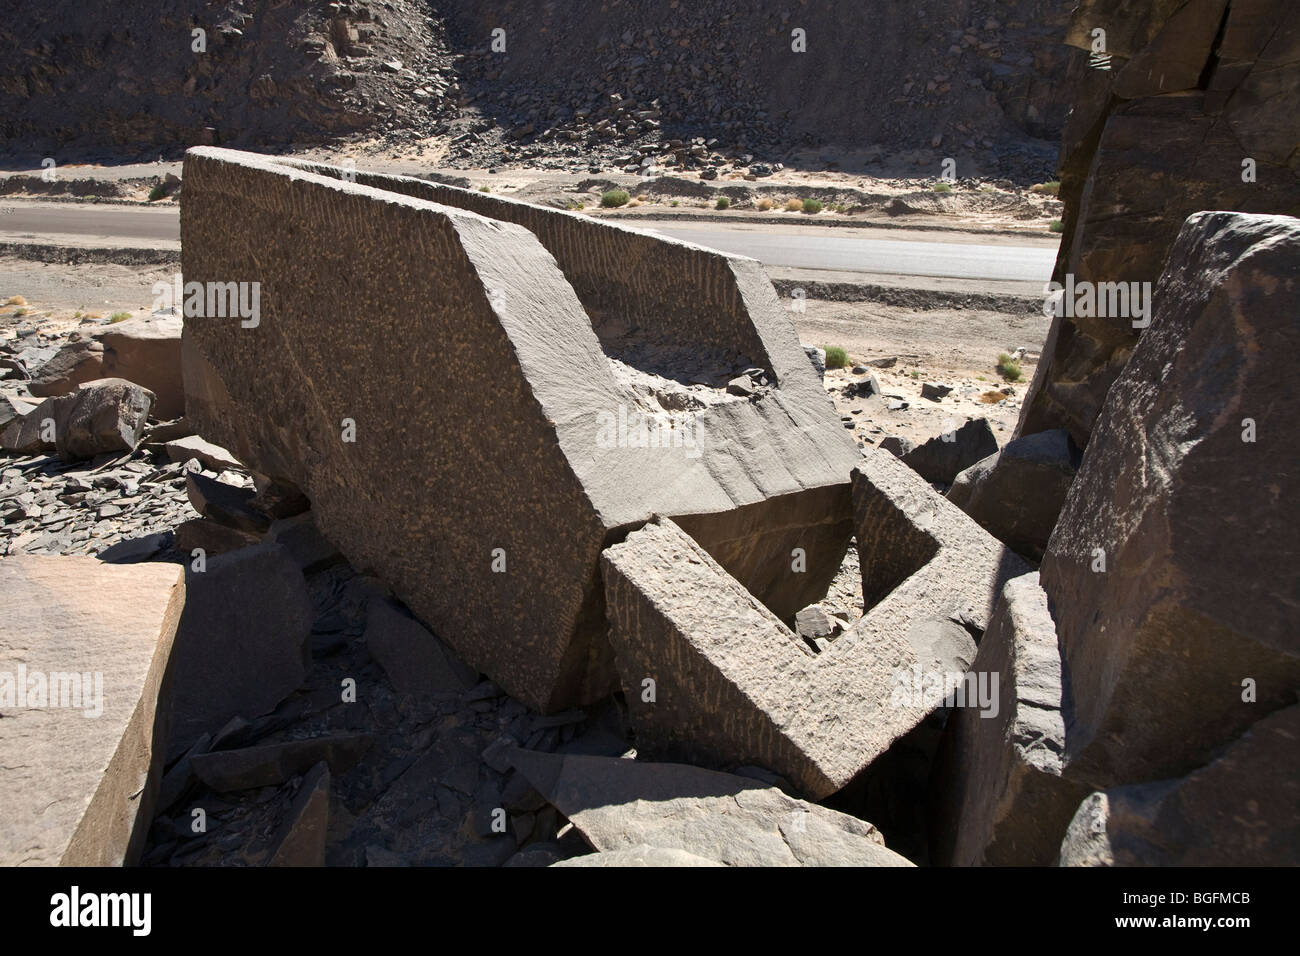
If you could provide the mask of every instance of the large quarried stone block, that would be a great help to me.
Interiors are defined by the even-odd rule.
[[[521,700],[547,711],[597,698],[616,683],[605,627],[598,563],[601,549],[657,512],[694,520],[703,544],[733,559],[735,571],[785,615],[812,601],[834,573],[850,533],[846,476],[858,453],[839,425],[758,263],[573,218],[572,230],[626,241],[581,239],[572,258],[616,290],[609,308],[633,302],[627,276],[651,269],[676,283],[680,307],[663,315],[590,315],[549,249],[527,228],[409,195],[295,169],[266,158],[207,148],[187,153],[182,211],[184,277],[187,283],[260,281],[259,321],[186,314],[183,346],[189,420],[257,472],[295,484],[309,495],[320,531],[357,566],[376,572],[437,635]],[[772,574],[761,555],[804,547],[812,574]],[[728,395],[725,382],[753,368],[754,396]],[[619,249],[636,247],[639,259],[620,258]]]
[[[1029,569],[904,465],[886,453],[873,453],[852,473],[868,613],[825,651],[817,654],[668,518],[652,522],[605,551],[603,562],[611,635],[637,733],[638,747],[658,756],[719,765],[759,764],[786,776],[811,798],[820,799],[842,788],[943,703],[945,692],[939,681],[912,680],[914,675],[969,666],[957,658],[966,648],[949,648],[934,636],[949,624],[974,646],[963,624],[982,631],[1001,580]],[[789,561],[788,555],[772,555],[770,561]]]
[[[1118,787],[1089,795],[1080,805],[1069,826],[1060,851],[1061,866],[1293,866],[1300,864],[1300,769],[1296,761],[1300,730],[1300,706],[1291,706],[1259,721],[1217,758],[1183,778]]]
[[[1086,789],[1063,777],[1065,729],[1061,713],[1062,679],[1056,630],[1037,573],[1014,578],[1005,585],[989,626],[982,638],[970,673],[996,679],[997,707],[988,709],[955,708],[949,718],[935,763],[932,788],[937,804],[931,827],[933,860],[948,865],[1052,865],[1056,860],[1062,836]]]
[[[0,865],[118,866],[134,862],[144,844],[160,782],[165,718],[159,711],[159,696],[185,594],[180,568],[171,564],[112,565],[81,556],[13,556],[0,560],[0,586],[5,609],[0,618],[0,763]]]
[[[849,536],[847,471],[857,456],[836,425],[818,374],[808,375],[806,353],[760,262],[579,214],[412,177],[362,171],[286,159],[287,165],[464,210],[527,228],[549,252],[585,310],[594,333],[621,382],[631,368],[634,387],[653,389],[656,402],[670,409],[685,401],[680,392],[634,374],[638,368],[687,383],[709,381],[721,387],[734,371],[760,366],[779,384],[780,402],[774,406],[763,392],[764,410],[792,409],[795,430],[777,420],[756,425],[748,420],[753,408],[740,401],[707,410],[697,421],[703,435],[720,428],[708,462],[719,469],[718,480],[737,499],[730,508],[656,495],[656,512],[670,515],[734,576],[785,620],[816,599],[837,570]],[[770,458],[764,466],[788,467],[805,485],[755,494],[746,491],[758,455],[787,456],[782,465]],[[789,554],[796,546],[804,550],[806,570],[792,577],[784,563],[768,561],[768,554]],[[843,467],[840,476],[829,476],[814,466],[823,457]],[[819,447],[807,461],[809,436]],[[722,443],[735,445],[727,456],[719,455]]]
[[[1294,359],[1300,347],[1300,219],[1204,212],[1188,219],[1156,291],[1156,314],[1123,373],[1112,388],[1041,565],[1042,584],[1052,602],[1071,695],[1066,707],[1067,771],[1098,788],[1160,779],[1187,773],[1269,711],[1291,703],[1300,684],[1300,642],[1294,622],[1300,570],[1295,543],[1300,480],[1296,422],[1300,421],[1300,377]]]

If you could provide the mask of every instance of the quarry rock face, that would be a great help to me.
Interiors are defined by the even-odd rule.
[[[186,593],[180,571],[174,564],[116,566],[83,556],[10,556],[0,560],[0,593],[4,594],[5,612],[0,617],[0,709],[5,719],[0,741],[0,801],[6,809],[0,819],[0,863],[7,866],[33,865],[120,866],[135,863],[149,828],[160,781],[166,722],[159,695]]]
[[[231,151],[202,148],[187,153],[181,221],[185,283],[259,282],[259,316],[186,316],[183,346],[187,415],[199,432],[263,475],[292,483],[308,494],[320,532],[357,566],[373,569],[432,631],[517,698],[546,711],[598,699],[616,680],[606,637],[598,558],[610,540],[661,512],[679,518],[744,581],[795,611],[823,594],[850,535],[847,474],[856,456],[759,263],[531,206],[497,219],[408,195]],[[765,556],[803,547],[811,574],[775,570]],[[726,393],[726,383],[750,371],[756,392],[746,399]],[[320,320],[321,296],[334,300],[346,324]],[[648,305],[637,282],[672,280]],[[472,193],[457,191],[457,204],[471,206]],[[276,361],[280,375],[264,375],[265,362]]]
[[[1008,581],[970,670],[975,674],[997,674],[999,696],[997,709],[989,713],[970,706],[956,708],[950,715],[936,763],[933,786],[939,806],[932,823],[932,859],[943,865],[1046,866],[1056,862],[1062,836],[1087,789],[1062,778],[1066,728],[1061,714],[1062,678],[1056,630],[1036,572]]]
[[[718,765],[753,762],[785,775],[812,799],[822,799],[846,785],[939,706],[944,695],[933,682],[913,681],[914,675],[961,666],[949,652],[936,653],[934,626],[950,623],[969,641],[962,622],[982,631],[1002,580],[1030,570],[890,455],[873,451],[853,473],[856,531],[868,612],[827,650],[816,653],[676,525],[665,519],[646,525],[606,551],[602,562],[613,645],[640,745],[654,755]],[[897,693],[917,683],[917,693]]]
[[[1079,97],[1065,129],[1060,162],[1060,197],[1065,205],[1063,239],[1053,279],[1064,285],[1068,273],[1078,282],[1157,282],[1184,219],[1202,209],[1300,215],[1300,169],[1295,162],[1295,145],[1300,139],[1300,33],[1288,25],[1294,11],[1289,0],[1195,0],[1134,5],[1121,0],[1083,0],[1075,10],[1067,42],[1077,50],[1069,75]],[[1128,315],[1057,315],[1021,416],[1016,436],[1063,427],[1081,448],[1086,446],[1108,392],[1142,334]],[[1106,60],[1090,63],[1094,29],[1104,29]]]
[[[1262,719],[1213,761],[1180,779],[1119,787],[1087,796],[1071,821],[1060,851],[1060,866],[1294,866],[1300,839],[1300,776],[1295,759],[1300,732],[1300,706],[1292,706]]]
[[[1098,788],[1184,775],[1267,713],[1293,702],[1300,679],[1300,646],[1292,614],[1300,583],[1294,536],[1300,466],[1295,451],[1295,423],[1300,420],[1300,386],[1294,360],[1300,343],[1300,220],[1217,212],[1197,214],[1186,222],[1157,291],[1157,313],[1109,396],[1044,557],[1040,575],[1054,612],[1073,703],[1066,708],[1067,771]]]

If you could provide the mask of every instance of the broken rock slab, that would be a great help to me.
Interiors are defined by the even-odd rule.
[[[432,696],[462,693],[477,684],[479,676],[422,625],[385,598],[371,600],[367,609],[365,640],[370,653],[383,669],[397,693],[422,698]]]
[[[54,452],[54,421],[52,410],[55,399],[51,398],[19,414],[14,414],[0,433],[0,448],[14,455],[23,456]]]
[[[646,846],[676,854],[687,853],[728,866],[911,866],[909,861],[886,848],[879,832],[866,821],[797,799],[754,780],[685,765],[652,763],[623,758],[559,755],[516,749],[510,755],[511,762],[553,806],[565,816],[597,852],[631,851]]]
[[[1300,683],[1300,633],[1295,626],[1295,600],[1300,591],[1300,561],[1296,560],[1295,529],[1300,522],[1300,369],[1293,359],[1300,347],[1300,219],[1207,211],[1188,218],[1154,294],[1155,312],[1121,376],[1111,388],[1043,560],[1041,580],[1052,604],[1073,699],[1066,711],[1068,770],[1096,789],[1181,776],[1196,768],[1268,712],[1293,703]]]
[[[956,476],[947,497],[993,535],[1017,552],[1035,561],[1040,561],[1081,460],[1081,454],[1064,429],[1054,429],[1015,439],[994,454],[971,466]]]
[[[126,379],[152,391],[156,398],[153,412],[159,419],[168,420],[184,415],[184,388],[181,358],[182,318],[157,314],[138,317],[110,325],[92,336],[103,345],[104,375]]]
[[[310,510],[289,517],[276,520],[271,523],[266,538],[286,550],[306,575],[343,560],[336,547],[321,534]],[[253,504],[257,505],[259,499],[254,499]]]
[[[35,409],[36,405],[13,395],[0,395],[0,434],[13,422],[22,419]]]
[[[1066,729],[1061,715],[1062,681],[1056,630],[1036,572],[1012,579],[1006,585],[966,680],[987,680],[994,694],[993,707],[982,709],[970,683],[963,686],[964,704],[951,712],[935,761],[931,790],[939,796],[932,821],[932,859],[943,865],[1049,866],[1055,863],[1064,831],[1087,789],[1062,777]]]
[[[951,484],[959,473],[998,451],[997,440],[987,419],[980,418],[968,421],[953,431],[944,433],[906,451],[901,457],[904,462],[930,483]]]
[[[134,864],[144,844],[162,776],[162,710],[158,699],[186,592],[178,567],[168,564],[113,566],[82,556],[11,556],[0,560],[0,586],[5,609],[0,618],[0,711],[4,728],[0,736],[0,806],[0,865],[120,866]]]
[[[67,342],[47,361],[35,370],[27,388],[33,396],[44,398],[67,394],[83,383],[104,377],[103,344],[90,338]]]
[[[174,547],[183,554],[192,556],[195,549],[200,549],[207,555],[217,555],[260,543],[262,539],[257,535],[235,529],[205,518],[189,519],[177,526],[174,533]]]
[[[234,716],[253,718],[266,714],[301,685],[310,663],[309,642],[313,611],[301,570],[284,549],[266,542],[207,558],[203,571],[195,571],[193,563],[186,564],[187,600],[174,647],[170,672],[172,732],[169,754],[186,750],[202,733],[215,733]]]
[[[522,702],[550,713],[606,696],[618,682],[605,634],[600,552],[657,512],[676,516],[739,581],[790,616],[825,593],[850,535],[847,473],[858,456],[760,263],[579,216],[416,180],[287,163],[253,154],[202,147],[187,152],[181,208],[183,269],[187,282],[260,281],[261,320],[252,328],[227,317],[185,316],[183,342],[187,419],[261,475],[293,484],[309,496],[319,529],[355,565],[379,575],[429,629]],[[707,373],[700,407],[667,408],[653,395],[685,392],[683,368],[698,365]],[[726,382],[752,368],[769,381],[748,398],[726,394]],[[322,293],[354,318],[346,335],[318,318]],[[804,572],[767,558],[798,547],[808,554]]]
[[[1293,706],[1263,718],[1212,762],[1180,779],[1118,787],[1089,795],[1075,813],[1060,849],[1060,866],[1265,866],[1293,867],[1300,863],[1300,774],[1295,758],[1300,737],[1300,706]]]
[[[190,758],[194,774],[203,783],[216,792],[228,792],[282,784],[321,763],[326,764],[332,774],[341,775],[351,770],[370,748],[374,740],[371,734],[352,734],[308,738],[233,750],[221,750],[195,755]]]
[[[670,849],[642,844],[622,849],[587,854],[552,863],[550,867],[575,867],[582,868],[599,867],[721,867],[726,865],[680,849]]]
[[[271,522],[269,518],[252,507],[255,491],[231,485],[195,472],[187,472],[186,477],[186,493],[191,504],[200,515],[233,529],[257,535],[265,534]]]
[[[275,867],[324,866],[327,834],[329,824],[330,772],[328,763],[319,762],[307,773],[291,805],[286,819],[276,839],[276,848],[268,865]]]
[[[122,379],[106,378],[83,383],[74,392],[53,401],[52,410],[55,420],[55,439],[57,454],[66,461],[88,459],[104,453],[133,450],[138,444],[154,402],[154,394],[148,390]]]
[[[196,435],[187,435],[164,443],[163,449],[170,462],[183,463],[196,458],[205,468],[219,473],[227,469],[241,469],[245,466],[228,451]]]
[[[842,637],[823,655],[818,655],[668,518],[649,523],[604,553],[603,568],[611,636],[640,751],[657,759],[685,760],[717,767],[753,762],[790,778],[809,798],[822,799],[845,785],[926,715],[923,708],[892,708],[888,702],[896,671],[911,671],[917,656],[902,638],[891,634],[876,646]]]

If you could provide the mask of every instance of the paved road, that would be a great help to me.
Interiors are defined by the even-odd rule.
[[[85,240],[102,239],[117,245],[133,243],[147,245],[153,242],[179,242],[179,211],[174,207],[141,207],[68,203],[6,201],[0,196],[0,235],[10,239],[18,235],[49,236],[78,236]]]
[[[769,266],[864,273],[942,277],[978,280],[1003,280],[1044,283],[1050,279],[1057,253],[1054,245],[1022,246],[856,237],[848,230],[809,226],[798,233],[783,233],[778,226],[770,231],[749,227],[739,230],[657,223],[652,226],[641,226],[657,233],[757,259]],[[818,234],[810,234],[808,228],[819,229]]]
[[[1055,244],[1015,245],[1005,242],[996,243],[905,240],[861,236],[858,230],[818,227],[721,226],[657,221],[652,223],[627,223],[635,227],[760,260],[767,266],[827,271],[1045,283],[1050,277],[1056,254]],[[0,201],[0,236],[77,237],[82,240],[102,240],[116,244],[173,244],[179,240],[178,212],[175,207],[142,208],[129,206]]]

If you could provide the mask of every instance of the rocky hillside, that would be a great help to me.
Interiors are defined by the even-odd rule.
[[[761,159],[792,159],[791,150],[842,147],[864,150],[864,159],[928,168],[953,155],[963,176],[1050,170],[1067,108],[1064,35],[1071,0],[813,0],[791,7],[766,0],[741,7],[717,0],[652,4],[599,0],[538,4],[508,0],[380,0],[370,3],[317,0],[156,0],[94,18],[75,0],[52,0],[0,26],[0,141],[10,153],[59,149],[168,151],[203,142],[273,148],[367,134],[395,140],[445,136],[452,140],[452,161],[486,163],[559,156],[576,163],[667,140],[751,151]],[[195,29],[206,30],[206,50],[195,52]],[[806,52],[793,52],[794,30],[802,30]]]
[[[374,5],[296,0],[159,0],[105,9],[97,17],[75,0],[50,0],[0,24],[0,138],[9,150],[141,148],[145,151],[221,142],[275,147],[297,142],[320,142],[361,131],[410,126],[425,130],[447,104],[417,90],[416,76],[438,93],[445,91],[443,72],[449,65],[437,21],[418,0],[386,0]],[[196,50],[195,30],[204,30],[202,51]]]
[[[1054,154],[1066,111],[1064,32],[1071,4],[1066,0],[942,0],[818,0],[793,6],[768,2],[744,4],[666,0],[661,5],[603,0],[538,5],[518,0],[445,3],[448,36],[467,55],[461,67],[482,113],[504,123],[521,122],[562,142],[662,129],[674,136],[714,138],[764,156],[799,147],[835,146],[864,148],[925,166],[949,156],[971,160],[963,171],[987,173],[1020,160]],[[494,28],[506,29],[506,51],[494,53],[488,45]],[[807,52],[793,53],[794,30],[802,30]],[[1034,148],[1033,136],[1050,140]]]

